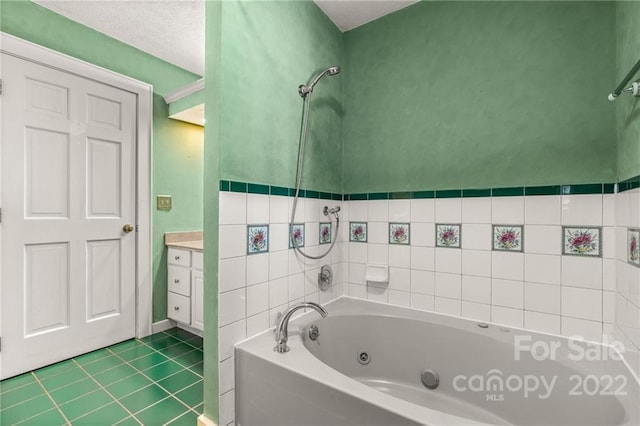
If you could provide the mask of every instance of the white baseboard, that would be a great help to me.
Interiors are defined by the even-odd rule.
[[[197,426],[217,426],[215,422],[214,422],[208,418],[203,414],[197,418]]]
[[[173,321],[168,319],[164,319],[166,320],[159,321],[152,324],[152,334],[158,333],[175,327],[177,323]]]

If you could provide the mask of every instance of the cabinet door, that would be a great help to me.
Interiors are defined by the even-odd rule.
[[[192,321],[191,326],[202,331],[204,328],[203,305],[203,271],[192,270],[191,275],[191,280],[192,290],[191,299]]]

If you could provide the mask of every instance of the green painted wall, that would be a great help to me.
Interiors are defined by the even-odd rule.
[[[169,106],[169,114],[172,115],[182,112],[186,110],[205,103],[205,90],[200,90],[196,92],[183,98],[173,102]]]
[[[224,1],[222,7],[223,24],[222,39],[222,102],[220,162],[222,179],[227,179],[294,187],[302,111],[302,99],[297,92],[297,87],[328,66],[343,63],[343,35],[311,0],[294,2],[284,1]],[[341,192],[342,146],[341,126],[342,120],[342,75],[321,80],[314,92],[302,187],[331,192]]]
[[[220,144],[222,84],[221,71],[222,51],[221,47],[222,31],[222,0],[211,0],[206,2],[205,10],[206,16],[205,47],[206,53],[205,64],[206,74],[205,97],[206,101],[205,116],[206,121],[204,151],[204,301],[204,384],[203,389],[204,415],[218,425],[219,418],[218,343],[218,230],[220,162]]]
[[[343,177],[346,193],[362,192],[534,185],[614,181],[616,174],[614,107],[605,99],[615,78],[614,4],[609,2],[422,2],[344,34],[346,53],[343,135],[344,141]]]
[[[166,318],[166,262],[165,249],[162,240],[164,231],[202,230],[202,131],[200,127],[168,119],[168,108],[161,97],[196,80],[200,77],[52,12],[28,1],[3,1],[0,22],[0,30],[32,42],[148,83],[154,85],[153,108],[153,160],[152,195],[167,194],[174,195],[174,209],[168,213],[156,211],[153,203],[153,322]]]
[[[622,95],[616,101],[616,118],[618,142],[618,180],[623,180],[640,175],[640,98],[636,98],[626,95]],[[617,69],[615,82],[611,85],[610,92],[640,58],[640,28],[638,24],[640,20],[640,2],[625,1],[616,3]],[[639,79],[640,75],[636,75],[632,81]]]

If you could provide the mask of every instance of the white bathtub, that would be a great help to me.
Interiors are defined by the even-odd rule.
[[[563,338],[493,325],[483,328],[473,321],[348,298],[341,298],[325,306],[330,315],[324,320],[312,311],[290,323],[289,353],[274,353],[274,334],[270,331],[238,344],[235,349],[236,424],[241,426],[286,425],[341,425],[516,425],[575,426],[640,425],[640,385],[623,361],[610,358],[618,353],[605,346],[572,341]],[[421,383],[421,373],[426,369],[434,369],[439,375],[439,386],[432,391]],[[319,327],[320,337],[313,342],[308,336],[308,328],[312,323]],[[364,351],[368,356],[369,363],[360,363]],[[539,350],[534,360],[530,345]],[[555,360],[550,359],[555,344]]]

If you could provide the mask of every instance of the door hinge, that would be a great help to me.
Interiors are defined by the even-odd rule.
[[[1,78],[0,80],[0,95],[2,95],[3,84],[3,80]]]
[[[0,338],[0,353],[1,351],[2,346],[1,341],[1,336]]]
[[[0,224],[2,221],[2,208],[0,208]]]

